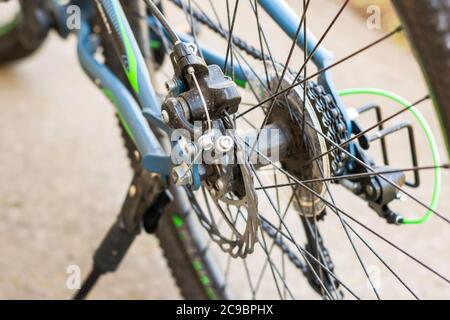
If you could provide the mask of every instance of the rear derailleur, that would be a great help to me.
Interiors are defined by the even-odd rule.
[[[401,122],[391,127],[385,128],[381,125],[378,132],[370,136],[363,135],[355,144],[356,156],[364,165],[357,161],[352,163],[351,175],[355,174],[355,179],[339,180],[339,183],[366,201],[371,209],[372,209],[381,217],[385,219],[390,224],[399,225],[403,223],[404,218],[399,214],[390,209],[389,204],[396,200],[403,200],[405,196],[400,189],[406,186],[416,188],[420,186],[420,178],[418,169],[413,171],[414,181],[412,182],[407,181],[405,172],[397,170],[389,165],[389,159],[386,146],[386,137],[405,129],[408,134],[411,157],[411,161],[414,167],[418,167],[418,160],[416,150],[413,127],[407,122]],[[365,151],[370,148],[370,143],[380,139],[384,164],[378,167],[374,161],[369,158]],[[375,110],[378,124],[382,122],[381,108],[375,104],[369,104],[356,110],[358,115],[371,110]],[[353,127],[356,131],[354,134],[361,132],[358,125],[352,120]]]

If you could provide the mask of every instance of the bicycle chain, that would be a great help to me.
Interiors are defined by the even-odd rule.
[[[284,242],[282,234],[276,229],[268,223],[264,221],[261,221],[261,227],[266,233],[282,251],[295,267],[301,271],[312,285],[313,289],[320,293],[321,293],[322,286],[316,276],[318,269],[315,274],[311,271],[311,267],[307,265],[301,260],[306,259],[311,260],[303,253],[304,258],[302,259],[296,254],[290,250],[288,245]],[[335,267],[328,250],[324,245],[321,237],[319,236],[317,245],[320,246],[321,257],[318,258],[321,264],[326,267],[330,271],[334,273]],[[327,281],[323,280],[329,291],[335,289],[337,293],[342,296],[339,283],[332,278],[327,278]],[[307,251],[312,256],[312,251],[308,243],[303,250]],[[317,265],[316,261],[310,260],[311,264]],[[334,281],[334,286],[329,282]]]
[[[335,102],[331,95],[327,94],[322,86],[313,82],[307,81],[307,91],[308,97],[315,110],[321,126],[322,133],[327,136],[326,143],[328,150],[335,149],[329,153],[331,166],[331,172],[334,177],[343,174],[345,166],[345,162],[348,158],[348,156],[345,152],[338,148],[334,148],[334,146],[330,141],[330,140],[339,145],[343,144],[348,138],[347,126],[344,117]]]
[[[347,126],[344,117],[338,107],[331,95],[327,94],[322,86],[311,81],[307,81],[307,91],[308,97],[314,108],[321,124],[321,130],[330,140],[339,145],[343,144],[348,139]],[[344,163],[348,157],[347,154],[338,148],[332,148],[335,146],[326,139],[327,150],[334,149],[330,154],[331,171],[334,176],[342,175],[344,169]],[[234,35],[232,39],[233,44],[250,56],[260,61],[271,60],[268,55],[263,55],[261,51],[245,42],[245,41]],[[228,40],[229,34],[214,22],[206,15],[192,8],[192,14],[195,19],[209,28],[214,32]],[[181,9],[184,9],[180,0],[169,0]],[[304,81],[300,76],[298,82]],[[289,71],[293,74],[296,72]]]

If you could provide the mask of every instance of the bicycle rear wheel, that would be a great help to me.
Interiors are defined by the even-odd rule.
[[[419,297],[414,288],[404,280],[405,272],[401,273],[384,258],[384,252],[369,243],[358,228],[362,228],[371,239],[376,239],[382,248],[391,247],[398,253],[409,258],[408,262],[419,266],[446,288],[439,293],[448,292],[449,281],[445,274],[441,273],[376,231],[371,226],[336,206],[334,199],[334,186],[326,186],[323,190],[327,195],[322,202],[329,212],[324,218],[324,211],[315,205],[317,195],[313,197],[312,213],[307,214],[296,190],[288,189],[293,183],[292,169],[286,169],[285,165],[255,172],[255,182],[260,200],[261,227],[258,236],[258,252],[243,258],[233,259],[227,254],[222,252],[209,237],[197,216],[216,215],[217,220],[221,218],[214,205],[213,197],[205,190],[195,193],[176,188],[177,208],[162,216],[157,233],[165,257],[183,296],[188,299],[220,299],[232,297],[245,298],[282,298],[315,297],[314,292],[327,299],[339,299],[344,291],[347,297],[359,297],[383,298],[372,272],[368,257],[360,255],[361,247],[365,248],[393,279],[401,289],[385,294],[389,297]],[[446,140],[449,132],[448,68],[450,56],[447,44],[450,33],[449,23],[450,10],[448,1],[415,1],[402,0],[394,2],[414,48],[435,102],[437,116],[445,126],[443,134]],[[246,3],[248,12],[253,13],[256,34],[249,39],[261,43],[252,47],[239,40],[229,46],[230,33],[240,36],[238,28],[234,29],[234,17],[240,13],[244,6],[242,1],[228,1],[221,3],[171,0],[166,2],[178,6],[178,15],[170,15],[175,21],[185,17],[196,42],[201,42],[202,36],[197,32],[202,22],[200,15],[208,17],[203,22],[212,22],[215,32],[222,35],[222,44],[217,40],[214,44],[224,52],[229,51],[231,60],[236,64],[247,64],[262,73],[255,72],[255,78],[248,81],[247,88],[253,84],[258,90],[273,91],[277,83],[264,78],[277,73],[271,62],[252,60],[259,55],[271,57],[269,36],[263,32],[265,25],[260,25],[263,13],[256,0]],[[335,232],[337,228],[342,228],[347,251],[352,252],[343,259],[339,251],[328,251],[326,244],[327,233]],[[321,106],[331,99],[322,87],[312,83],[308,87],[310,94],[308,98],[313,106]],[[339,264],[361,274],[360,284],[339,276]],[[157,87],[170,71],[170,65],[167,71],[163,67],[155,83]],[[256,116],[249,119],[240,118],[241,126],[251,127],[255,122]],[[332,228],[320,224],[322,219],[328,220],[335,215],[335,224]],[[235,220],[244,219],[238,209],[227,211]],[[309,1],[304,1],[304,7],[299,9],[299,16],[308,11]],[[291,67],[288,60],[280,66],[288,74]],[[253,97],[256,88],[251,88],[243,97]],[[361,287],[367,287],[370,294],[360,296]],[[258,177],[264,170],[269,177],[267,181]],[[265,190],[263,186],[279,186],[283,184],[286,186]],[[328,135],[326,125],[319,128],[324,135]],[[311,21],[315,17],[305,13],[306,21]],[[228,12],[222,19],[217,12]],[[343,244],[332,244],[342,249]],[[265,96],[255,96],[261,100]],[[443,72],[442,65],[448,70]],[[327,143],[329,149],[334,146]],[[352,264],[346,262],[352,258]],[[252,57],[245,59],[246,54]],[[253,101],[252,106],[259,104]]]

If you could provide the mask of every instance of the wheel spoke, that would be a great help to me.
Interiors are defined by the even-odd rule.
[[[285,170],[272,161],[263,154],[258,151],[256,151],[259,155],[267,161],[278,170],[291,179],[296,182],[299,186],[304,188],[316,196],[324,202],[328,206],[338,211],[345,216],[356,223],[382,240],[408,257],[446,282],[450,285],[450,280],[424,263],[396,245],[395,244],[379,234],[362,223],[351,216],[343,210],[335,206],[326,199],[304,184]],[[245,143],[245,141],[242,142]]]
[[[377,299],[380,300],[379,294],[371,278],[368,273],[367,269],[355,245],[353,240],[348,231],[344,223],[340,214],[338,210],[333,210],[337,215],[347,238],[351,245],[352,249],[356,256],[358,261],[361,266],[366,277]],[[335,208],[336,206],[335,201],[330,191],[327,183],[324,183],[328,194],[332,203]],[[323,180],[324,176],[319,160],[316,160],[316,163],[320,174]],[[309,144],[308,148],[313,147],[310,140],[308,136],[307,143]],[[296,200],[300,203],[300,199]],[[315,208],[314,203],[312,208]],[[302,127],[305,127],[304,123]]]
[[[418,300],[418,297],[412,290],[399,276],[385,261],[368,243],[368,242],[363,239],[347,222],[342,216],[339,211],[332,208],[332,210],[338,217],[346,233],[348,233],[347,228],[351,230],[353,234],[355,234],[359,239],[375,256],[391,273],[405,288],[407,290],[412,294],[414,298]],[[328,186],[326,184],[327,192],[334,206],[336,207],[336,204],[330,191]],[[370,276],[368,276],[371,285],[373,288],[373,284],[371,280]]]
[[[279,234],[282,237],[294,245],[305,260],[307,256],[324,269],[327,273],[329,275],[351,294],[354,297],[359,300],[360,298],[344,283],[326,266],[322,262],[318,260],[310,253],[296,242],[292,237],[292,235],[287,234],[282,231],[277,229],[273,224],[262,216],[260,216],[262,225],[265,225],[276,230]],[[289,232],[285,225],[283,224],[284,228]],[[309,265],[308,268],[312,268]]]
[[[290,49],[288,55],[284,64],[280,79],[275,90],[275,96],[280,92],[281,86],[288,68],[295,48],[297,44],[297,40],[299,36],[302,29],[303,24],[305,20],[307,11],[311,0],[307,0],[307,2],[300,20],[294,37],[292,41]],[[262,124],[260,127],[261,130],[267,125],[267,122],[272,112],[275,105],[275,100],[272,100],[268,113],[266,114]],[[260,131],[259,131],[249,154],[250,159],[259,140],[261,131]]]
[[[433,213],[444,221],[450,225],[450,220],[427,205],[416,197],[412,195],[397,184],[383,175],[376,175],[391,185],[403,193],[411,199],[426,209]],[[306,121],[306,125],[310,126],[314,130],[320,135],[332,144],[337,148],[346,154],[355,161],[361,165],[366,169],[375,174],[377,173],[372,167],[366,164],[362,161],[340,146],[331,139],[315,128],[313,125]]]
[[[333,27],[344,10],[348,4],[350,0],[346,0],[327,28],[318,41],[316,45],[308,56],[308,57],[304,59],[304,63],[303,64],[300,68],[297,74],[292,83],[293,84],[298,80],[302,72],[306,67],[307,63],[311,60],[315,53],[321,45],[324,40]],[[306,55],[307,50],[306,43],[306,42],[305,40],[304,48],[306,49],[304,51]],[[305,24],[305,38],[306,40],[307,29]],[[306,76],[303,77],[306,78]]]
[[[236,19],[238,6],[239,6],[239,0],[236,0],[232,19],[231,24],[229,28],[228,38],[227,49],[225,57],[225,60],[223,69],[225,74],[227,73],[228,63],[228,59],[232,45],[233,33]],[[226,1],[227,5],[227,11],[229,14],[229,4],[228,0]],[[233,53],[231,53],[231,56],[233,56]],[[229,15],[228,13],[228,17],[229,19]],[[233,59],[232,57],[231,60]]]
[[[255,300],[256,298],[256,290],[255,290],[252,282],[251,277],[247,263],[248,262],[244,259],[242,259],[246,275],[246,276],[248,280],[249,286],[252,293],[252,299]]]
[[[307,184],[317,183],[324,182],[334,182],[342,180],[358,180],[368,178],[375,176],[394,173],[406,172],[423,171],[427,170],[444,169],[450,169],[449,163],[444,165],[436,166],[425,166],[408,168],[391,170],[363,173],[345,175],[326,178],[321,178],[305,180],[301,180],[302,183]],[[277,184],[260,187],[255,188],[256,190],[277,188],[295,186],[299,184],[293,182],[291,183]]]
[[[417,102],[344,141],[337,144],[306,120],[305,104],[303,104],[303,115],[302,137],[307,124],[332,145],[328,150],[308,161],[306,165],[317,162],[321,177],[301,181],[257,150],[255,148],[259,140],[260,133],[258,133],[255,143],[251,148],[249,159],[255,151],[269,163],[273,174],[270,178],[273,184],[263,185],[257,171],[251,167],[259,185],[254,187],[256,191],[263,191],[279,221],[272,223],[260,213],[258,214],[261,225],[261,237],[257,241],[265,256],[264,263],[258,273],[252,274],[247,259],[242,261],[252,298],[256,299],[259,290],[269,268],[279,297],[283,299],[294,296],[287,283],[286,261],[295,264],[294,258],[284,251],[277,239],[285,239],[294,245],[300,254],[293,253],[301,263],[305,262],[304,269],[298,268],[304,274],[309,269],[319,284],[323,298],[333,299],[338,298],[339,284],[356,298],[360,299],[336,277],[334,270],[324,257],[328,252],[327,248],[321,243],[322,237],[319,232],[315,202],[319,198],[327,207],[335,213],[362,269],[376,297],[380,299],[379,294],[369,275],[365,264],[355,244],[355,235],[414,298],[419,299],[414,292],[364,238],[355,229],[349,220],[357,224],[411,259],[450,285],[448,279],[393,243],[354,218],[338,207],[327,183],[345,180],[359,180],[377,176],[390,184],[446,222],[450,223],[448,219],[402,189],[386,175],[393,173],[441,169],[449,169],[449,165],[416,167],[401,169],[377,171],[354,156],[344,148],[351,142],[362,137],[368,132],[431,98],[427,96]],[[259,15],[259,4],[257,0],[248,0],[255,15],[259,47],[264,69],[264,78],[241,53],[246,53],[254,57],[251,52],[242,45],[235,29],[239,0],[235,0],[233,6],[226,0],[227,21],[225,29],[222,25],[213,2],[208,0],[220,28],[220,32],[211,27],[214,31],[224,37],[227,44],[223,69],[226,75],[231,67],[231,76],[234,81],[235,63],[241,68],[245,64],[250,73],[243,75],[257,102],[251,104],[241,103],[250,106],[248,110],[232,115],[236,128],[236,119],[240,118],[252,128],[258,129],[246,116],[254,110],[260,109],[265,113],[261,129],[268,123],[278,98],[285,94],[284,98],[288,103],[286,94],[295,87],[302,86],[303,101],[307,100],[308,81],[362,53],[402,31],[402,27],[397,28],[388,34],[340,60],[308,76],[309,63],[349,3],[349,0],[345,0],[313,49],[307,48],[307,14],[310,0],[303,0],[303,13],[280,76],[277,63],[273,58]],[[303,247],[299,245],[287,225],[286,217],[294,200],[299,203],[302,212],[302,204],[296,192],[300,187],[310,193],[313,202],[312,217],[301,216],[308,243]],[[370,172],[343,175],[332,177],[325,177],[318,161],[335,150],[341,150]],[[240,209],[231,211],[229,204],[215,220],[213,209],[209,203],[207,191],[202,186],[202,191],[207,209],[207,215],[215,226],[220,227],[223,221],[236,225],[240,217],[246,221],[246,217]],[[282,88],[283,80],[289,67],[299,35],[302,30],[304,39],[303,62],[292,82],[287,88]],[[195,0],[173,0],[181,5],[193,36],[193,40],[199,49],[196,29],[197,21],[205,23],[198,18],[198,11],[193,11],[192,4],[200,8]],[[290,187],[293,193],[282,214],[281,195],[282,187]],[[151,28],[160,34],[167,53],[171,50],[161,27],[158,23]],[[315,191],[310,184],[324,183],[328,197]],[[234,274],[230,269],[233,262],[229,254],[225,269],[225,280]],[[280,248],[281,260],[275,264],[273,250],[276,245]],[[288,183],[278,178],[277,171],[286,176]],[[260,89],[267,91],[266,98],[261,98]],[[271,85],[272,76],[278,79],[277,85]],[[271,75],[270,64],[272,64],[275,75]],[[256,85],[249,78],[255,79],[260,83]],[[210,238],[205,250],[210,250]],[[231,217],[224,218],[226,210]],[[273,229],[273,238],[267,228]],[[271,195],[266,191],[275,189]],[[307,143],[311,143],[307,136]],[[222,207],[214,200],[217,206]],[[270,237],[268,242],[266,236]]]
[[[266,260],[261,271],[258,277],[256,278],[258,279],[257,281],[256,288],[259,288],[260,285],[267,266],[267,262]],[[284,212],[282,216],[283,218],[284,219],[293,201],[294,197],[294,195],[292,195]],[[275,240],[274,240],[269,250],[269,254],[271,254],[275,246]],[[277,230],[277,236],[278,234],[278,230],[281,230],[281,222]]]
[[[294,241],[294,245],[296,245],[300,253],[303,257],[308,265],[311,269],[311,271],[314,275],[325,292],[327,296],[331,299],[331,295],[326,287],[315,270],[314,269],[314,268],[306,257],[304,253],[304,251],[308,251],[306,250],[301,250],[299,245]],[[282,218],[279,212],[277,211],[272,199],[271,198],[268,194],[266,190],[263,190],[264,193],[269,202],[276,214],[277,214],[278,218],[283,225],[290,237],[293,239],[293,237]],[[255,169],[252,166],[252,169],[259,184],[261,185],[262,183]],[[321,264],[321,262],[315,258],[316,257],[311,256],[314,260]],[[328,267],[327,270],[329,271]]]
[[[315,157],[307,162],[305,166],[326,155],[338,149],[340,149],[346,146],[351,142],[362,137],[367,133],[371,131],[380,127],[380,126],[404,113],[409,110],[413,108],[430,99],[429,94],[421,99],[412,104],[406,108],[402,108],[401,110],[386,118],[372,126],[353,136],[342,143],[340,145],[334,146],[325,152]]]
[[[193,39],[195,44],[199,50],[198,50],[202,58],[204,58],[203,55],[202,50],[200,50],[200,48],[197,36],[196,27],[196,23],[193,16],[192,9],[192,1],[190,0],[186,0],[188,1],[187,6],[184,0],[180,0],[181,5],[187,21],[190,27]]]
[[[264,235],[261,230],[261,232],[263,240],[263,244],[258,238],[257,242],[260,246],[265,254],[267,258],[266,262],[268,263],[270,268],[271,268],[272,275],[277,288],[277,290],[281,298],[281,293],[275,273],[276,273],[282,282],[285,289],[289,292],[290,296],[294,299],[294,297],[291,291],[287,285],[279,270],[276,266],[272,261],[270,255],[270,251],[267,250],[267,244]],[[239,209],[238,213],[245,221],[245,218],[241,211]],[[255,288],[255,295],[258,288]]]
[[[294,88],[303,84],[321,74],[343,63],[373,47],[380,43],[381,43],[395,35],[400,32],[403,31],[403,27],[398,27],[393,31],[377,40],[353,53],[342,59],[322,69],[302,80],[278,92],[263,100],[251,108],[242,113],[241,113],[240,117],[250,112],[275,99],[281,95],[292,90]]]
[[[264,45],[263,46],[262,34],[262,30],[260,25],[260,21],[258,11],[258,4],[257,0],[254,0],[254,7],[251,1],[251,0],[250,0],[250,4],[252,7],[256,18],[258,33],[258,37],[260,49],[263,57],[265,56]],[[265,75],[266,77],[267,87],[270,88],[270,83],[268,70],[267,66],[267,62],[264,58],[263,62]]]

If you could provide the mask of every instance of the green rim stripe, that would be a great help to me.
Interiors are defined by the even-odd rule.
[[[205,269],[201,261],[194,258],[192,261],[192,265],[197,275],[201,285],[202,285],[209,299],[213,300],[218,299],[213,289],[210,285],[211,285],[211,281],[208,276],[204,271]],[[183,219],[177,214],[172,214],[172,221],[176,228],[179,229],[183,227],[184,225]],[[184,238],[182,230],[177,233],[180,238]]]
[[[117,8],[118,1],[113,1],[113,7],[119,24],[120,30],[125,46],[127,58],[128,58],[129,70],[124,69],[129,80],[131,85],[136,93],[139,94],[138,74],[137,69],[137,61],[132,47],[122,20],[118,7]]]
[[[210,300],[217,300],[217,297],[214,291],[211,287],[207,287],[206,290],[207,295]]]
[[[177,228],[179,228],[183,227],[184,224],[182,218],[175,214],[172,216],[172,220],[174,224]]]
[[[416,108],[411,106],[410,102],[396,94],[385,90],[374,88],[357,88],[353,89],[343,90],[338,93],[341,97],[353,95],[374,95],[387,98],[401,105],[409,110],[418,122],[425,133],[431,149],[434,166],[436,166],[434,173],[434,185],[432,197],[430,205],[431,210],[428,210],[421,218],[415,219],[404,219],[402,224],[421,224],[427,222],[436,208],[438,204],[441,192],[441,173],[442,171],[440,167],[441,163],[438,147],[432,131],[428,123],[420,111]]]
[[[192,263],[193,266],[195,270],[196,271],[198,272],[202,270],[203,267],[200,261],[196,260],[195,259]]]

